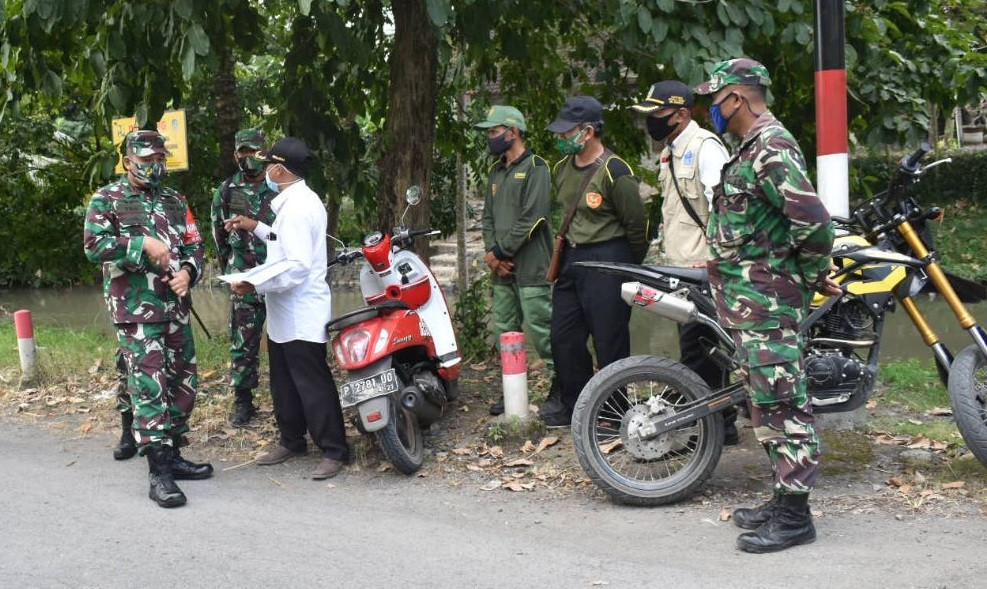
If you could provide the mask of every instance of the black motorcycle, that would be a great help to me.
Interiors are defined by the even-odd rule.
[[[987,369],[987,336],[962,303],[983,300],[987,295],[983,286],[946,274],[938,264],[928,221],[942,217],[942,209],[921,207],[906,191],[929,168],[951,160],[940,160],[920,169],[918,163],[930,147],[924,146],[901,161],[887,191],[860,205],[848,218],[833,217],[842,234],[834,243],[833,260],[839,269],[833,276],[844,292],[839,296],[816,296],[809,315],[799,326],[806,343],[804,365],[808,393],[815,413],[846,412],[864,405],[875,386],[885,315],[901,305],[934,355],[942,383],[948,387],[958,428],[971,451],[987,466],[987,378],[978,372]],[[573,442],[581,465],[593,481],[617,502],[644,505],[668,504],[682,500],[695,493],[715,469],[724,445],[721,410],[747,399],[740,381],[713,393],[692,370],[674,360],[654,356],[634,356],[606,366],[591,379],[579,396],[572,419]],[[710,357],[732,372],[739,367],[731,337],[718,323],[705,269],[581,261],[577,264],[628,279],[622,286],[622,297],[627,303],[679,323],[697,321],[711,328],[717,337],[706,344]],[[931,288],[942,295],[974,342],[954,359],[917,306],[913,296]]]

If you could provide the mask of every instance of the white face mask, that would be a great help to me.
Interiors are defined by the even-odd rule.
[[[265,181],[268,187],[273,191],[277,193],[281,191],[280,184],[271,179],[270,174],[270,167],[265,173]],[[289,186],[301,181],[301,178],[289,182],[281,183],[285,186]]]

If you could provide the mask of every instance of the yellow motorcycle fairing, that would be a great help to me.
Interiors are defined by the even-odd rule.
[[[877,262],[863,266],[852,272],[836,278],[837,283],[842,283],[850,280],[854,280],[847,287],[847,293],[858,295],[893,292],[894,288],[908,277],[908,272],[906,267],[894,264],[890,260]],[[837,236],[833,247],[834,251],[846,246],[854,246],[858,248],[869,247],[873,245],[862,236],[854,235]],[[811,302],[811,307],[818,307],[829,297],[816,292]],[[853,263],[850,259],[842,257],[834,257],[833,264],[841,268]],[[889,258],[895,257],[895,252],[885,252]],[[907,256],[902,256],[903,260],[908,260]]]

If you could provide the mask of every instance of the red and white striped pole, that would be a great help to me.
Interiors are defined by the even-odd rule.
[[[36,375],[36,348],[34,338],[33,323],[30,311],[26,310],[19,310],[14,313],[15,330],[18,340],[18,348],[21,368],[24,380],[28,381],[33,380]]]
[[[528,418],[528,404],[526,352],[524,334],[520,332],[505,332],[500,335],[501,353],[501,360],[504,406],[504,416],[511,417]]]
[[[817,188],[819,197],[831,215],[847,216],[849,212],[849,172],[846,77],[845,60],[845,15],[844,0],[816,0],[815,62],[815,85],[817,136]]]

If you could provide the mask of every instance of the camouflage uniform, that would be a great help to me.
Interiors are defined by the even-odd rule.
[[[119,343],[127,367],[129,391],[135,419],[134,432],[142,456],[149,447],[172,446],[172,439],[188,431],[187,421],[195,403],[197,380],[195,350],[189,318],[189,297],[179,298],[163,280],[168,272],[153,266],[142,250],[145,237],[154,237],[170,248],[170,270],[187,269],[193,284],[198,277],[203,258],[201,238],[184,196],[164,186],[138,188],[126,175],[100,189],[92,196],[87,209],[84,232],[84,251],[90,261],[102,264],[104,296],[117,331]],[[137,131],[126,136],[128,153],[142,157],[163,152],[163,138],[154,131]]]
[[[798,323],[806,316],[814,283],[827,272],[834,230],[829,216],[806,175],[806,165],[797,141],[768,110],[758,117],[723,170],[722,182],[716,192],[708,230],[711,258],[707,265],[720,322],[732,334],[742,360],[750,396],[754,433],[769,455],[775,478],[775,491],[780,494],[808,494],[817,476],[820,448],[803,376],[802,353],[804,343],[798,333]],[[765,67],[749,60],[734,60],[716,65],[711,80],[696,89],[697,93],[710,94],[732,84],[770,84]]]
[[[265,262],[267,253],[265,242],[249,231],[241,230],[226,232],[223,222],[235,215],[242,215],[269,225],[275,220],[270,201],[278,195],[265,184],[262,164],[259,172],[251,180],[242,169],[234,174],[214,191],[211,209],[212,234],[218,249],[221,273],[243,272]],[[258,386],[259,349],[266,317],[266,309],[263,296],[256,293],[241,296],[231,293],[229,330],[231,338],[231,385],[234,390],[250,392]],[[261,149],[266,141],[259,131],[246,129],[238,132],[235,139],[236,148]]]
[[[117,398],[116,410],[122,413],[131,412],[132,408],[130,395],[127,385],[128,381],[127,366],[124,351],[122,347],[118,347],[115,353],[114,362],[117,373],[116,400]]]

